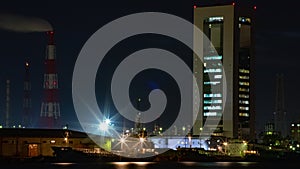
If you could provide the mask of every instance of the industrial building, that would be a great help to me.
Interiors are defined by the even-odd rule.
[[[290,129],[290,131],[291,137],[293,141],[298,141],[296,142],[300,143],[300,122],[294,122],[296,123],[292,123]]]
[[[85,152],[94,153],[99,153],[102,149],[111,150],[111,139],[107,138],[102,142],[101,148],[99,147],[100,143],[96,144],[89,136],[96,137],[92,139],[101,141],[100,140],[100,136],[92,135],[88,135],[82,132],[69,130],[59,129],[38,129],[16,128],[0,128],[0,157],[18,157],[23,158],[41,156],[54,156],[54,150],[50,147],[68,147]]]
[[[198,92],[196,91],[198,85],[200,98],[194,99],[194,108],[199,108],[199,112],[194,115],[195,124],[193,128],[193,134],[196,135],[208,133],[212,133],[217,136],[224,136],[229,138],[233,138],[250,140],[255,138],[255,129],[254,84],[255,79],[254,74],[254,63],[255,59],[254,48],[254,12],[257,7],[243,7],[235,3],[228,5],[200,6],[194,6],[194,23],[210,41],[209,43],[204,42],[205,36],[194,35],[194,48],[201,48],[203,54],[201,57],[194,54],[193,65],[193,70],[196,80],[194,84],[194,92]],[[204,125],[208,117],[211,121],[215,120],[217,127],[210,125]]]

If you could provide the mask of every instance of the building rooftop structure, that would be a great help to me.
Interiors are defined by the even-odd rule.
[[[71,137],[74,138],[87,138],[88,136],[87,134],[83,132],[70,130],[60,129],[42,129],[24,128],[4,128],[0,129],[0,137],[62,137],[62,138],[64,137],[64,133],[68,131],[69,132],[71,133]]]
[[[100,135],[90,134],[82,132],[65,129],[44,129],[22,128],[0,128],[0,157],[13,157],[24,158],[42,156],[47,157],[51,157],[55,156],[54,148],[66,148],[75,149],[84,152],[100,153],[106,150],[111,150],[111,139],[108,137],[103,137]],[[102,145],[98,140],[102,139],[104,143]]]

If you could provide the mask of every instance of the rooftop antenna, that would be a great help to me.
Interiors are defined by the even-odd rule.
[[[31,90],[30,75],[29,71],[30,67],[29,59],[26,59],[25,66],[25,70],[24,85],[23,108],[23,116],[22,120],[23,126],[27,127],[31,127],[31,113],[30,115],[31,103],[30,92]]]
[[[136,131],[135,131],[138,135],[140,131],[142,126],[141,125],[141,113],[139,111],[140,106],[141,98],[138,98],[137,102],[137,106],[138,112],[136,117],[135,128]]]
[[[10,123],[9,118],[10,120],[10,112],[9,114],[10,108],[10,80],[6,80],[6,114],[5,127],[8,128],[9,128]]]

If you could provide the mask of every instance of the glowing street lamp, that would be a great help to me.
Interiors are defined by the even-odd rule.
[[[225,150],[225,154],[227,154],[227,150],[226,152],[228,143],[226,142],[225,142],[222,144],[226,147],[224,148]]]
[[[192,143],[191,136],[188,136],[189,143],[190,149],[192,147]]]

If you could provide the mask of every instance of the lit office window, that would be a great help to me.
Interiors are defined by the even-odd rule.
[[[250,71],[246,69],[239,69],[239,72],[242,73],[250,73]]]
[[[239,82],[239,85],[245,86],[249,86],[251,84],[248,82]]]
[[[209,82],[204,82],[204,85],[215,85],[220,84],[220,81],[207,81]]]
[[[222,72],[222,69],[206,69],[205,68],[204,73],[218,73]]]
[[[204,98],[217,97],[222,97],[222,94],[218,93],[219,94],[204,94]]]
[[[244,92],[249,92],[250,91],[249,88],[239,88],[239,91]]]
[[[222,100],[204,100],[204,104],[218,104],[222,103]]]
[[[223,16],[216,16],[214,17],[210,17],[208,18],[208,22],[218,22],[223,21]]]
[[[243,23],[251,23],[251,18],[245,17],[239,17],[239,21]]]
[[[249,76],[239,76],[240,79],[249,79]]]
[[[239,100],[239,103],[242,104],[249,104],[249,101],[247,100]]]
[[[205,55],[204,60],[221,60],[222,58],[222,56],[206,56]]]
[[[245,94],[239,94],[239,98],[249,98],[249,95]]]
[[[249,113],[239,113],[239,116],[244,117],[249,117]]]
[[[204,114],[202,115],[207,116],[222,116],[222,113],[212,112],[204,112]]]
[[[202,109],[207,110],[222,110],[222,107],[220,106],[204,106],[204,108]]]
[[[241,110],[247,110],[248,112],[249,108],[250,107],[245,107],[241,106],[238,108]]]
[[[222,77],[222,75],[214,75],[214,78],[217,79],[221,79]]]

